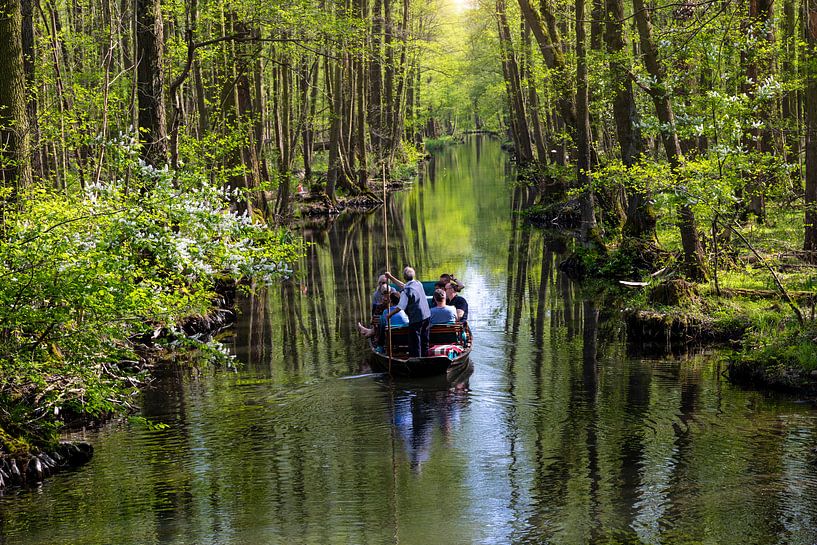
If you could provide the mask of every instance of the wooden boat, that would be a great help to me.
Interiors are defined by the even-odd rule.
[[[391,328],[391,343],[387,333],[385,347],[378,349],[376,337],[369,339],[372,356],[371,362],[373,368],[396,376],[409,377],[423,377],[439,375],[456,376],[468,367],[473,338],[467,323],[460,323],[431,325],[429,334],[431,355],[424,357],[408,357],[408,339],[409,329],[405,327]]]

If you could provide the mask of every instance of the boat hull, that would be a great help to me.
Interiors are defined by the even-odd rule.
[[[394,357],[390,358],[387,354],[376,352],[372,345],[372,353],[371,362],[374,369],[396,376],[409,377],[424,377],[444,375],[456,375],[468,366],[470,355],[470,346],[453,360],[446,356],[435,356],[406,358]]]

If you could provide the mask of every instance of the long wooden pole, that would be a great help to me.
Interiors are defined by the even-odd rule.
[[[383,207],[384,236],[385,252],[386,270],[391,272],[389,260],[389,240],[388,231],[387,208],[386,173],[385,175],[385,162],[382,166]],[[391,375],[392,355],[392,341],[390,319],[387,311],[387,317],[386,324],[388,336],[388,369],[389,375]],[[386,307],[390,309],[390,293],[389,295],[389,300]]]

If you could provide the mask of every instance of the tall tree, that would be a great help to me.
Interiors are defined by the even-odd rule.
[[[24,68],[27,90],[27,118],[31,134],[32,164],[34,173],[40,177],[44,177],[44,159],[41,147],[39,143],[39,129],[37,109],[37,99],[35,71],[36,50],[34,20],[33,14],[34,6],[33,0],[21,0],[22,24],[22,44]]]
[[[809,253],[808,258],[813,263],[817,263],[817,0],[804,0],[803,26],[804,40],[806,45],[804,69],[805,83],[804,95],[806,140],[805,147],[805,223],[804,250]]]
[[[639,159],[643,151],[643,141],[640,129],[640,122],[632,82],[627,64],[627,42],[624,30],[624,7],[623,0],[606,0],[605,38],[611,81],[614,93],[612,106],[622,163],[631,168]],[[625,235],[637,238],[655,238],[656,219],[650,196],[646,191],[635,190],[628,193],[626,217],[623,231]]]
[[[20,189],[30,184],[32,180],[32,171],[30,159],[30,139],[26,108],[26,82],[23,62],[22,37],[22,13],[20,0],[0,0],[0,59],[0,189],[4,190],[4,195],[0,196],[0,221],[4,220],[6,207],[15,203]]]
[[[503,67],[510,104],[510,114],[517,154],[518,161],[522,164],[530,163],[533,158],[530,133],[528,124],[518,64],[515,56],[510,29],[508,22],[504,0],[496,0],[496,11],[500,45]]]
[[[543,1],[541,8],[544,12],[540,15],[531,4],[529,0],[518,0],[523,16],[530,27],[538,44],[544,60],[547,66],[553,73],[554,86],[557,93],[556,102],[564,122],[571,131],[575,131],[576,121],[575,105],[571,99],[571,93],[568,92],[570,79],[568,75],[568,69],[562,49],[561,38],[555,26],[547,23],[555,19]]]
[[[135,7],[136,19],[137,63],[137,95],[139,112],[138,116],[140,139],[143,145],[142,158],[148,163],[157,167],[166,163],[168,151],[166,117],[163,58],[164,54],[164,30],[160,0],[136,0]]]
[[[377,161],[382,161],[383,157],[382,146],[382,125],[383,113],[382,109],[383,79],[382,59],[383,23],[383,0],[374,0],[372,5],[371,16],[370,60],[369,65],[367,115],[371,136],[371,145]]]
[[[773,0],[747,0],[746,34],[752,39],[745,47],[741,57],[745,68],[744,92],[756,105],[757,116],[762,122],[762,127],[754,123],[744,136],[744,145],[755,164],[749,176],[747,197],[748,203],[747,210],[754,214],[761,223],[765,218],[765,175],[763,171],[762,162],[757,160],[762,154],[773,153],[771,124],[776,116],[772,108],[772,101],[759,97],[758,91],[766,78],[772,75],[773,65],[771,60],[774,37],[772,18],[774,7]]]
[[[589,108],[589,83],[588,79],[585,19],[586,0],[575,0],[576,30],[577,87],[576,96],[576,116],[577,156],[576,167],[578,187],[583,189],[582,200],[582,221],[581,230],[582,238],[585,243],[600,242],[597,230],[595,214],[595,200],[590,181],[591,157],[591,132]]]
[[[643,60],[646,68],[652,80],[649,90],[660,125],[660,132],[666,155],[673,172],[677,172],[683,161],[683,157],[675,123],[675,118],[665,76],[665,69],[661,61],[653,35],[651,16],[650,10],[645,6],[644,0],[633,0],[635,20],[639,35]],[[694,212],[687,202],[682,201],[678,206],[678,221],[684,254],[684,263],[685,275],[694,280],[702,280],[708,276],[705,257],[697,229]]]

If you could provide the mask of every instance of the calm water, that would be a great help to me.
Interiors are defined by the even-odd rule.
[[[85,436],[97,450],[91,464],[30,490],[13,491],[0,499],[0,543],[51,544],[239,544],[296,543],[394,544],[615,543],[814,544],[817,540],[817,413],[811,403],[736,389],[723,380],[715,357],[705,356],[647,360],[628,356],[614,311],[582,298],[580,290],[556,269],[561,250],[516,221],[514,212],[534,198],[510,185],[511,169],[495,141],[474,139],[438,155],[413,190],[394,196],[388,207],[391,268],[413,263],[425,280],[450,271],[465,281],[475,339],[473,373],[457,382],[394,382],[368,371],[364,346],[352,324],[366,314],[377,273],[385,267],[382,210],[365,217],[341,218],[328,230],[304,230],[311,244],[297,282],[276,287],[243,302],[240,323],[225,341],[240,362],[237,371],[202,368],[169,374],[142,398],[143,415],[166,430],[120,421]]]

